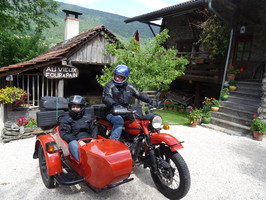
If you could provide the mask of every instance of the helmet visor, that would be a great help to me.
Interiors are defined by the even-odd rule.
[[[114,75],[114,81],[120,83],[124,82],[126,79],[126,77],[121,75],[115,74]]]
[[[70,102],[73,104],[77,104],[78,105],[82,103],[82,97],[77,95],[76,95],[72,98],[74,99]]]

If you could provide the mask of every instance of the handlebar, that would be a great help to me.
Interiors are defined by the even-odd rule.
[[[121,106],[114,106],[111,112],[112,112],[113,115],[121,115],[130,114],[134,114],[138,116],[137,111],[130,108],[128,108]],[[156,107],[155,107],[151,105],[149,105],[148,109],[149,108],[147,113],[151,113],[154,109],[155,110],[163,108],[163,102],[158,102],[158,106]]]

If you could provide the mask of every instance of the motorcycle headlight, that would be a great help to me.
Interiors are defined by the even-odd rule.
[[[157,129],[162,127],[162,118],[159,116],[155,116],[152,120],[152,124],[153,128]]]

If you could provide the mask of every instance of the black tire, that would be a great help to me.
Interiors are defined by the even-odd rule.
[[[187,165],[181,155],[177,152],[172,152],[167,148],[163,147],[159,147],[157,153],[157,159],[156,157],[157,163],[157,168],[159,173],[157,176],[151,169],[150,171],[154,182],[158,190],[166,197],[170,199],[180,199],[184,197],[188,192],[190,188],[191,179],[190,178],[190,174]]]
[[[43,150],[42,145],[40,145],[38,151],[39,163],[40,171],[43,182],[46,187],[50,189],[51,188],[55,188],[57,185],[53,176],[49,176],[47,172],[47,167],[46,160]]]

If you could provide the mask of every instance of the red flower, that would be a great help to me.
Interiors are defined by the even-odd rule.
[[[231,63],[229,66],[230,67],[234,67]]]
[[[240,68],[240,72],[243,72],[244,70],[244,68]]]
[[[256,115],[255,113],[253,116],[254,118],[258,116]]]

